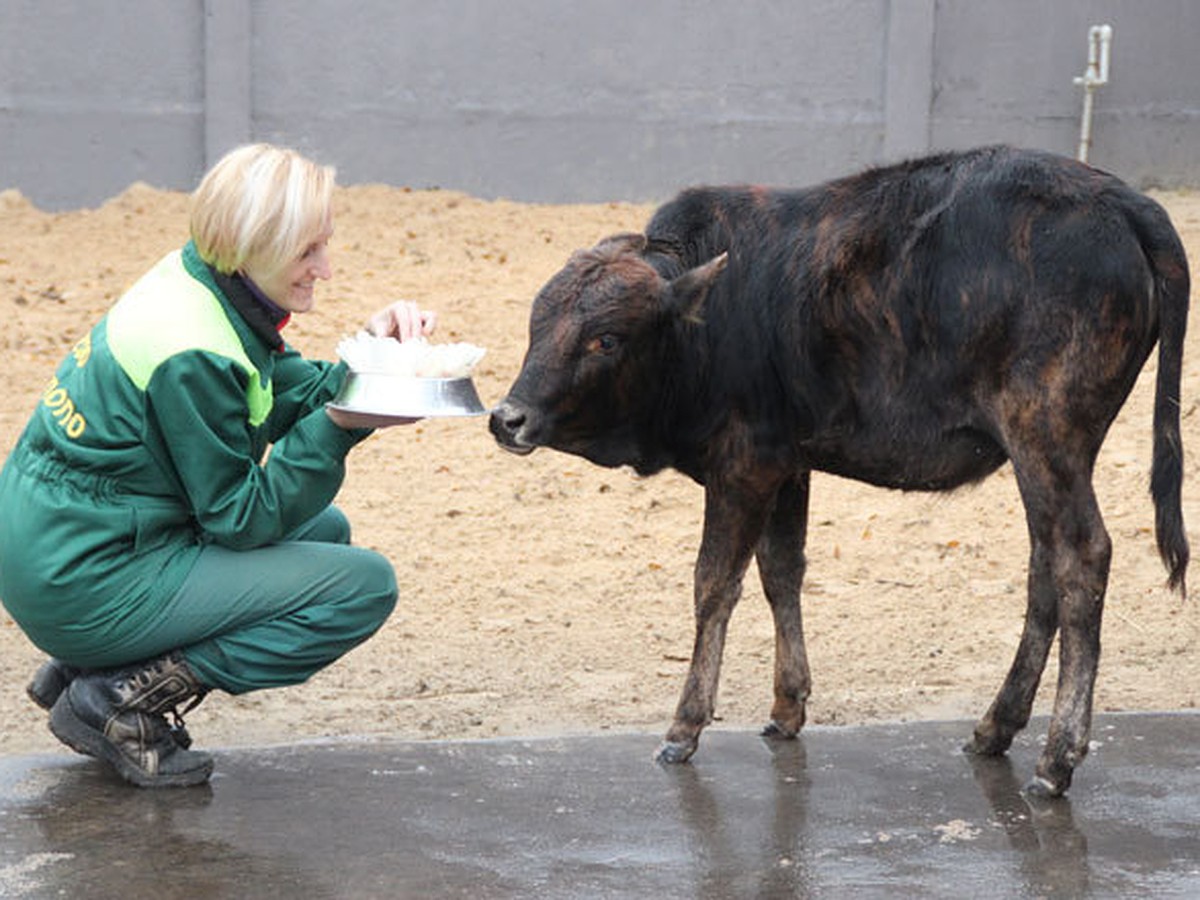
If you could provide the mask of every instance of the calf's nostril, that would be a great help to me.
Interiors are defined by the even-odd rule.
[[[508,402],[503,402],[493,413],[493,420],[510,431],[515,430],[524,424],[526,420],[526,416],[523,410]]]

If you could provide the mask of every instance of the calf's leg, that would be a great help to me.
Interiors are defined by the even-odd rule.
[[[1046,544],[1031,532],[1031,548],[1028,581],[1028,598],[1023,630],[1015,657],[1002,687],[988,710],[975,727],[972,739],[963,749],[981,755],[998,756],[1007,752],[1016,734],[1028,724],[1038,687],[1058,625],[1057,599]]]
[[[775,630],[774,700],[770,720],[762,732],[767,737],[794,738],[805,724],[807,699],[810,693],[811,683],[803,632],[800,593],[806,565],[804,550],[806,538],[810,477],[808,472],[780,488],[756,552],[757,562],[764,591],[773,615]]]
[[[1068,790],[1074,770],[1087,754],[1091,723],[1093,693],[1100,652],[1100,628],[1111,555],[1111,541],[1104,526],[1089,477],[1091,455],[1063,455],[1028,465],[1014,455],[1014,464],[1025,505],[1031,540],[1029,598],[1024,632],[1013,665],[992,706],[978,724],[968,750],[988,754],[1005,753],[1017,731],[1026,725],[1056,627],[1060,633],[1060,668],[1054,708],[1047,740],[1028,790],[1041,795],[1058,796]]]
[[[655,755],[656,760],[663,763],[683,763],[696,751],[701,731],[712,719],[728,622],[741,595],[743,579],[771,502],[771,496],[710,483],[706,488],[703,536],[695,569],[694,602],[696,634],[689,670],[672,724]]]
[[[1067,517],[1060,523],[1067,546],[1061,559],[1064,573],[1058,599],[1059,637],[1059,675],[1053,712],[1045,746],[1036,768],[1035,776],[1026,788],[1032,793],[1044,796],[1059,796],[1069,788],[1074,771],[1088,752],[1095,685],[1101,648],[1100,636],[1105,595],[1111,557],[1111,543],[1089,484],[1076,512],[1079,518]]]

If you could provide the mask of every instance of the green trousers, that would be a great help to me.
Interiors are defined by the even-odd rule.
[[[116,666],[153,658],[177,649],[203,685],[235,694],[301,683],[371,636],[388,618],[398,598],[394,571],[386,558],[374,551],[349,545],[350,527],[343,513],[331,506],[283,542],[248,551],[234,551],[214,546],[206,547],[179,591],[147,613],[139,611],[136,630],[112,642],[103,651],[87,653],[87,660],[66,659],[89,667]]]

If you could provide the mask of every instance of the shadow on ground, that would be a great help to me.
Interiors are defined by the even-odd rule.
[[[1200,896],[1200,714],[1098,716],[1092,750],[1066,800],[1027,803],[1019,789],[1031,774],[1045,721],[1035,722],[1006,759],[980,761],[958,751],[972,726],[961,722],[807,729],[799,740],[777,744],[744,732],[708,731],[692,764],[665,768],[650,762],[658,737],[642,734],[475,742],[342,742],[216,751],[216,774],[204,788],[148,791],[126,787],[97,762],[64,754],[0,759],[0,896],[115,898],[277,897],[330,898],[613,898],[888,897]]]

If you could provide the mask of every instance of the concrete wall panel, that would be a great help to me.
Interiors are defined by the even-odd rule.
[[[546,202],[659,199],[695,182],[809,183],[903,156],[999,141],[1075,153],[1083,93],[1071,80],[1085,70],[1087,27],[1107,22],[1115,28],[1111,83],[1096,94],[1092,160],[1140,185],[1200,184],[1200,56],[1191,45],[1200,34],[1200,5],[1192,0],[994,0],[744,0],[617,0],[599,5],[555,0],[445,0],[437,4],[407,0],[180,0],[85,4],[63,0],[8,0],[0,6],[0,189],[15,187],[44,209],[95,205],[137,181],[187,190],[218,155],[244,140],[268,140],[293,145],[337,166],[343,183],[376,182],[461,189],[482,196]]]

